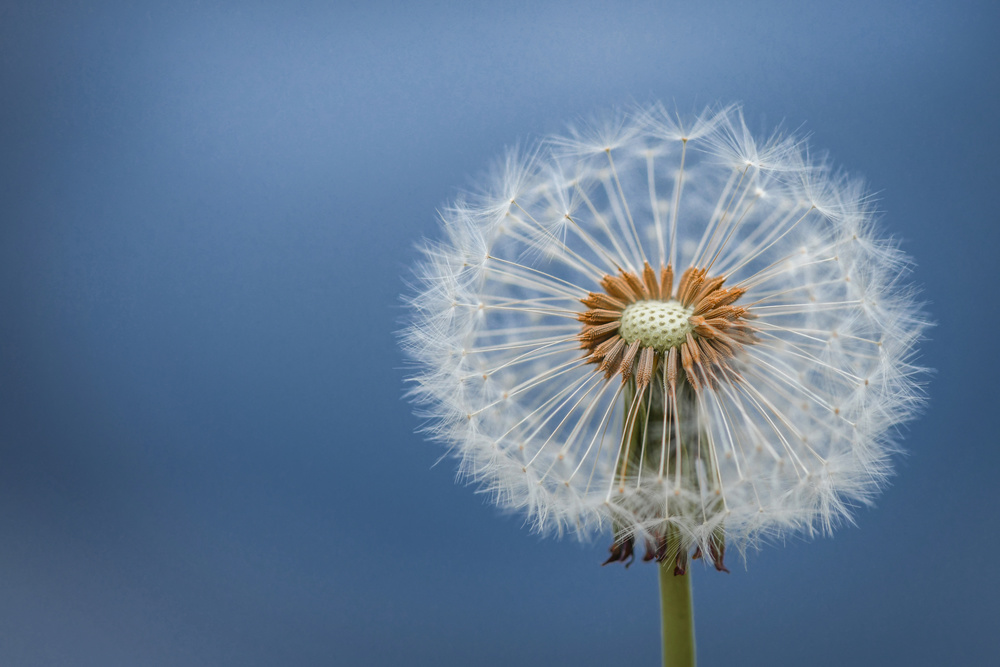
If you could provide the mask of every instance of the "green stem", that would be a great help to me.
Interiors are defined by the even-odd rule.
[[[661,606],[663,661],[664,667],[694,667],[696,663],[690,573],[674,576],[675,559],[667,559],[659,563],[659,582]]]

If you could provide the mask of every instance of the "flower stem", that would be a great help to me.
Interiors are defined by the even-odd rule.
[[[661,610],[663,663],[663,667],[694,667],[696,663],[690,573],[675,576],[674,571],[675,563],[672,558],[659,563],[659,581]]]

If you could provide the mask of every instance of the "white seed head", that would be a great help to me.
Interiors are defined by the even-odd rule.
[[[491,494],[498,505],[524,511],[538,530],[584,536],[614,527],[616,541],[644,539],[655,544],[668,534],[720,565],[722,544],[748,545],[761,536],[829,531],[860,504],[870,503],[890,472],[900,425],[913,417],[924,402],[915,351],[927,321],[906,280],[910,262],[894,243],[876,235],[873,208],[862,184],[812,160],[803,140],[786,134],[755,140],[737,107],[709,110],[686,120],[655,106],[541,143],[526,153],[509,153],[482,191],[443,209],[443,241],[426,243],[403,344],[414,363],[410,395],[427,421],[426,430],[458,459],[459,473]]]
[[[619,334],[628,344],[638,339],[643,346],[650,347],[659,352],[665,352],[671,348],[678,347],[685,341],[687,334],[693,331],[695,327],[688,321],[694,309],[682,305],[679,301],[672,299],[667,301],[651,300],[638,301],[625,308],[622,314]]]

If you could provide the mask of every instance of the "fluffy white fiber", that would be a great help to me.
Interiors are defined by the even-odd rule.
[[[404,342],[415,368],[411,394],[432,435],[458,459],[460,473],[490,493],[500,506],[524,511],[537,530],[586,536],[613,526],[618,539],[679,535],[683,546],[709,551],[714,534],[740,546],[760,536],[831,529],[859,504],[868,503],[886,478],[896,446],[896,426],[912,417],[922,402],[913,350],[926,324],[907,281],[908,261],[893,242],[876,236],[872,207],[861,184],[812,159],[800,138],[779,135],[755,141],[736,107],[710,110],[683,120],[657,106],[618,115],[610,121],[546,140],[529,152],[511,152],[483,185],[482,194],[454,202],[442,215],[443,239],[425,244]],[[737,303],[756,316],[757,343],[746,345],[729,364],[742,380],[702,386],[678,412],[687,438],[682,452],[694,462],[677,474],[641,467],[622,474],[623,428],[635,397],[618,374],[608,379],[580,348],[582,299],[600,290],[603,275],[641,271],[646,261],[656,269],[671,264],[678,276],[689,266],[707,267],[728,286],[747,289]],[[655,443],[670,424],[641,424]]]

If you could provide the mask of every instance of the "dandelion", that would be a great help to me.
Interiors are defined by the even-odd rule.
[[[912,417],[922,401],[913,351],[926,323],[905,280],[909,261],[893,242],[876,237],[872,202],[860,184],[810,155],[802,139],[779,133],[762,142],[752,138],[737,107],[714,109],[684,121],[656,105],[548,140],[529,151],[512,151],[480,193],[460,200],[443,212],[444,241],[426,244],[405,344],[417,367],[411,394],[428,420],[427,431],[458,457],[460,474],[490,493],[500,506],[523,511],[538,531],[589,536],[609,529],[613,536],[609,562],[631,563],[640,545],[645,559],[659,561],[665,618],[664,649],[680,655],[690,641],[689,560],[701,558],[724,571],[726,544],[744,548],[763,537],[828,532],[882,487],[897,448],[894,427]],[[670,630],[665,616],[686,607],[679,629]]]

